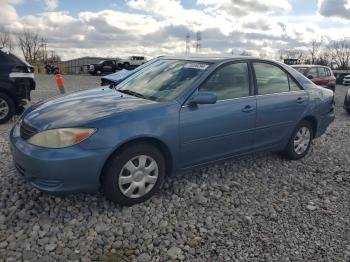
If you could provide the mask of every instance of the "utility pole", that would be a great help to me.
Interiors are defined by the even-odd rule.
[[[186,38],[186,52],[185,50],[186,55],[190,54],[190,35],[191,34],[187,33]]]
[[[199,53],[201,48],[201,42],[202,38],[201,33],[199,30],[196,35],[196,53]]]

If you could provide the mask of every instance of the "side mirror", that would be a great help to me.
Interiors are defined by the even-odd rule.
[[[314,78],[312,75],[308,75],[307,78],[310,79],[310,80]]]
[[[200,92],[196,94],[189,102],[190,105],[205,104],[215,104],[217,101],[217,95],[213,92]]]

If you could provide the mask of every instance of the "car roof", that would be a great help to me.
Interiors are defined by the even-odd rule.
[[[316,65],[304,64],[301,64],[297,65],[292,65],[293,68],[298,67],[310,68],[313,67],[322,67],[329,68],[328,66],[320,65]]]
[[[162,59],[167,59],[182,60],[198,62],[204,62],[217,63],[226,62],[245,59],[243,60],[257,60],[262,61],[275,62],[276,64],[276,61],[272,60],[259,58],[250,56],[245,56],[215,55],[216,56],[210,55],[185,55],[183,56],[161,56],[157,58]]]

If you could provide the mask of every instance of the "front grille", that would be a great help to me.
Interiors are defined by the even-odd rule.
[[[27,140],[37,133],[39,131],[36,128],[31,126],[27,124],[22,121],[20,128],[20,134],[21,138],[25,139],[26,140]]]

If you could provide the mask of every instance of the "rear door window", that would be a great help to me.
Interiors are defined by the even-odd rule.
[[[258,94],[261,95],[277,93],[283,92],[287,92],[290,90],[288,76],[283,70],[276,66],[268,63],[257,62],[253,64],[256,77],[257,84],[258,90]]]
[[[316,67],[314,67],[310,69],[308,73],[308,75],[310,75],[315,78],[319,77],[318,76],[318,71]]]
[[[326,73],[325,68],[321,67],[319,67],[318,70],[318,76],[321,77],[326,77]]]

